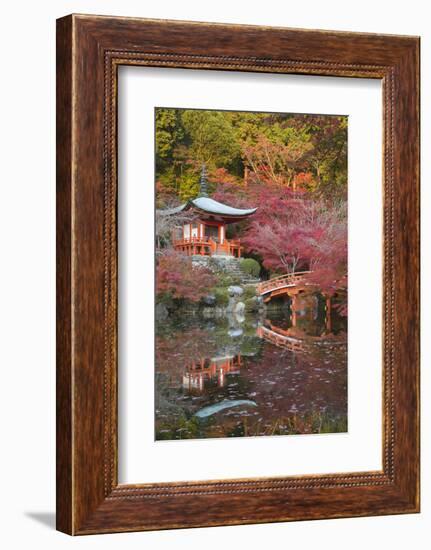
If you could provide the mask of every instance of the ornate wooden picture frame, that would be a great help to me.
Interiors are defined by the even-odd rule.
[[[419,39],[414,37],[107,17],[72,15],[57,20],[57,529],[69,534],[82,534],[405,513],[419,512]],[[120,65],[313,75],[381,79],[383,86],[384,167],[383,366],[383,467],[382,471],[196,482],[125,485],[118,483],[117,388],[117,76]]]

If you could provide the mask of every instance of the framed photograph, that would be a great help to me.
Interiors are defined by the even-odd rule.
[[[57,20],[57,529],[72,535],[99,533],[419,512],[419,37],[76,15]]]

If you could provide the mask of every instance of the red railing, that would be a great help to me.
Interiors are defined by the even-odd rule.
[[[273,329],[274,327],[269,328],[264,326],[258,326],[256,333],[258,337],[270,342],[276,346],[285,348],[290,351],[299,352],[309,351],[316,348],[316,345],[329,345],[346,346],[347,344],[345,334],[341,335],[328,334],[314,337],[310,336],[301,338],[289,336]]]
[[[302,340],[296,339],[281,335],[263,326],[257,327],[257,336],[279,347],[282,347],[294,352],[303,351],[307,346]]]
[[[241,257],[242,248],[239,240],[226,240],[222,243],[218,243],[211,238],[206,236],[202,237],[196,237],[194,236],[187,239],[174,240],[173,245],[176,250],[180,250],[188,255],[213,255],[218,253],[232,256]]]
[[[257,285],[257,292],[261,295],[280,289],[288,287],[293,287],[300,284],[310,284],[309,282],[311,271],[305,271],[301,272],[297,272],[284,275],[262,282]]]

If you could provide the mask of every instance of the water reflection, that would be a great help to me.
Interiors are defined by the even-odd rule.
[[[169,439],[277,435],[347,431],[347,353],[345,320],[332,313],[329,325],[324,311],[317,302],[314,307],[278,308],[268,311],[262,316],[248,314],[244,317],[226,316],[207,319],[199,315],[175,317],[157,323],[156,350],[156,439]]]
[[[214,383],[219,387],[223,387],[226,383],[228,374],[239,374],[241,363],[241,354],[234,356],[229,356],[209,358],[201,357],[198,361],[193,360],[185,366],[185,370],[183,377],[182,387],[190,393],[203,393],[208,386]]]

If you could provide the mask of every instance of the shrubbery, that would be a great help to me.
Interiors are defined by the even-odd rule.
[[[243,299],[247,299],[256,297],[256,287],[252,285],[250,286],[245,286],[244,289]]]
[[[216,304],[219,306],[225,306],[228,304],[229,300],[229,296],[227,288],[221,287],[216,287],[214,290],[214,294],[216,298]]]
[[[249,298],[244,300],[245,308],[246,311],[249,312],[254,312],[259,310],[259,306],[256,300],[256,298]]]
[[[245,258],[241,260],[240,265],[241,270],[245,273],[256,278],[259,277],[260,272],[261,268],[260,264],[255,259],[251,258]]]

